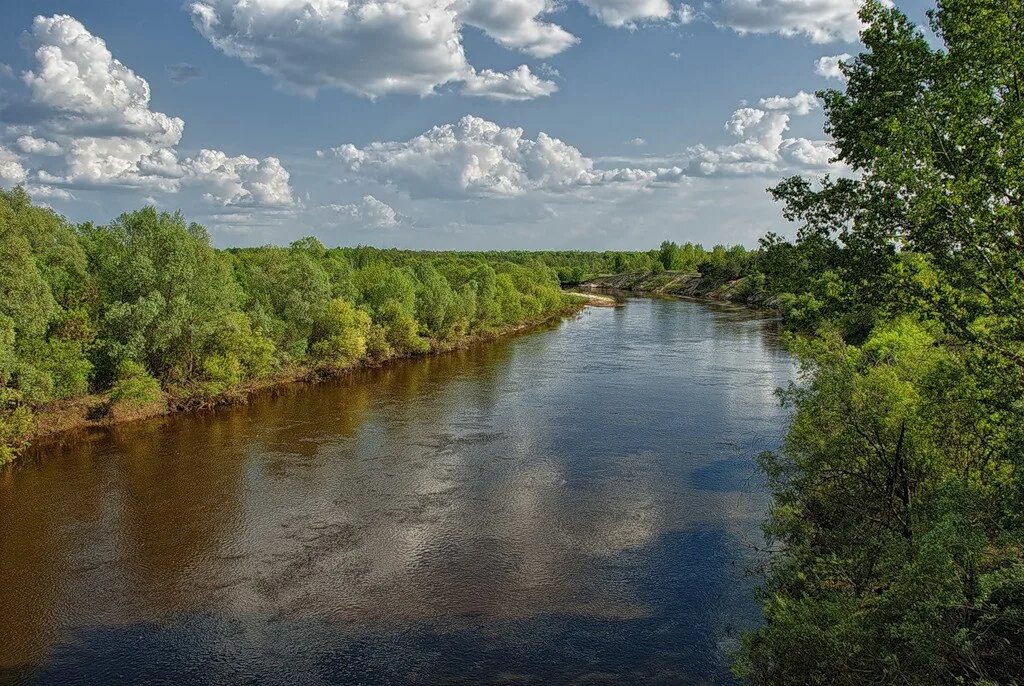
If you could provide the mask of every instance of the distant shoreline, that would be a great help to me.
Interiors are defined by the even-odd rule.
[[[578,289],[604,289],[651,295],[660,295],[718,304],[727,304],[778,313],[778,304],[774,298],[756,298],[746,295],[747,277],[723,282],[709,282],[701,273],[678,271],[654,272],[639,272],[599,276],[580,283]]]

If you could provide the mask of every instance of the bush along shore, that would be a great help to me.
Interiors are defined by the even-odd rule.
[[[106,226],[72,225],[50,209],[33,204],[21,188],[0,192],[0,463],[12,460],[33,438],[85,427],[238,401],[256,390],[287,381],[331,377],[354,367],[446,350],[532,327],[579,310],[586,302],[562,291],[555,270],[540,262],[504,260],[501,253],[426,253],[368,248],[328,249],[312,237],[281,247],[215,250],[204,227],[150,207],[123,215]]]

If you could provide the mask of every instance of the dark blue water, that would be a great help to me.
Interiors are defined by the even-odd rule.
[[[292,387],[244,407],[122,428],[72,445],[43,447],[0,477],[0,682],[46,684],[729,684],[728,657],[743,630],[759,621],[751,576],[766,499],[752,458],[779,443],[785,420],[772,391],[792,379],[793,365],[776,341],[771,324],[753,313],[673,300],[632,299],[618,309],[594,309],[551,329],[439,357],[403,363],[315,387]]]

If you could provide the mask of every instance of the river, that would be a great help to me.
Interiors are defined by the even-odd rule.
[[[729,684],[728,657],[743,630],[759,621],[750,571],[758,560],[759,527],[767,502],[753,459],[761,451],[778,447],[786,419],[773,390],[794,378],[794,364],[778,342],[773,323],[751,312],[676,300],[633,298],[617,309],[593,309],[546,329],[448,354],[407,361],[315,386],[292,386],[239,407],[130,425],[62,445],[42,446],[0,472],[0,684],[467,684]]]

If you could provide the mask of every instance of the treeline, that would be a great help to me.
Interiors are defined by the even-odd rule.
[[[107,226],[72,225],[51,210],[33,204],[23,190],[0,191],[0,463],[10,458],[32,432],[34,410],[48,403],[92,393],[106,393],[110,411],[161,402],[165,395],[180,403],[203,402],[244,383],[296,365],[329,372],[363,360],[378,361],[452,346],[462,339],[546,319],[579,306],[562,293],[556,273],[540,261],[504,259],[501,254],[418,253],[370,248],[328,249],[311,237],[286,247],[216,250],[202,227],[151,207],[125,214]]]
[[[765,237],[756,264],[784,312],[805,376],[783,396],[795,413],[782,450],[761,457],[774,498],[766,531],[773,548],[762,592],[764,627],[747,635],[736,669],[749,683],[782,685],[943,684],[1007,685],[1024,683],[1024,103],[1021,96],[1024,60],[1024,4],[1018,0],[942,0],[931,16],[931,38],[896,9],[871,1],[862,10],[864,52],[843,67],[848,86],[820,93],[839,158],[857,172],[852,178],[784,181],[772,191],[788,218],[802,225],[794,242]]]
[[[710,249],[688,242],[681,245],[671,241],[664,241],[659,248],[647,251],[498,251],[471,253],[455,253],[489,261],[509,261],[525,265],[541,264],[550,267],[563,285],[574,286],[599,276],[629,273],[658,273],[666,271],[682,271],[706,274],[710,278],[724,280],[738,279],[755,270],[756,250],[751,251],[742,246],[717,245]]]

